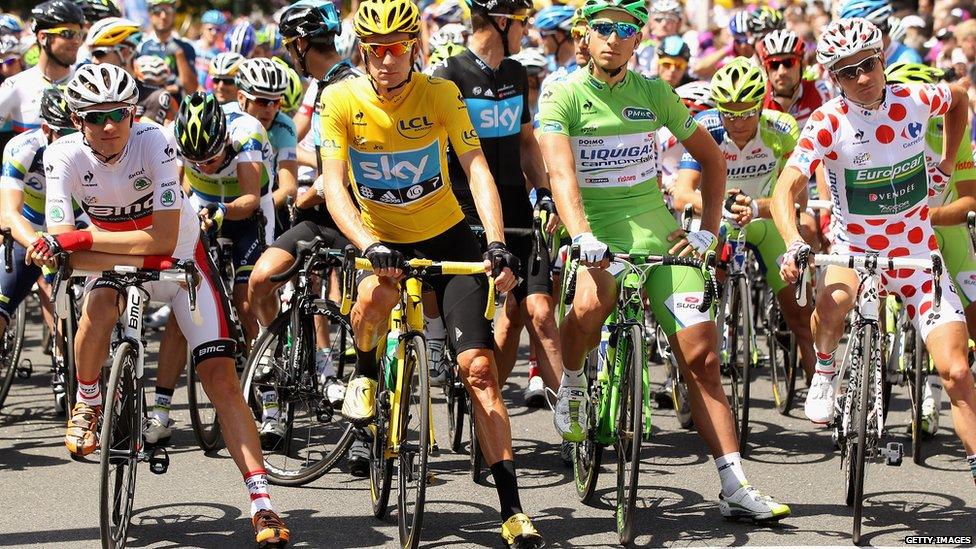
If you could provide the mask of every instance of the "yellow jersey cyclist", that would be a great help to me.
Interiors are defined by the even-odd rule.
[[[745,58],[739,57],[717,71],[710,82],[711,97],[718,107],[698,114],[695,118],[713,137],[726,159],[727,196],[722,215],[734,229],[741,227],[746,233],[746,244],[755,252],[767,284],[776,296],[790,330],[796,334],[801,361],[809,381],[813,377],[815,363],[810,324],[811,307],[801,307],[797,304],[794,291],[781,280],[777,261],[787,248],[770,217],[769,204],[773,185],[780,170],[795,147],[799,132],[795,120],[788,114],[762,108],[767,89],[765,72]],[[701,180],[701,165],[689,154],[685,152],[679,165],[679,176],[673,192],[676,210],[682,210],[685,204],[693,204],[697,212],[701,211],[702,199],[697,190]],[[738,231],[734,230],[727,236],[729,241],[734,239]]]
[[[223,108],[226,113],[243,112],[257,119],[265,129],[272,149],[271,166],[273,207],[275,212],[281,212],[283,216],[272,216],[274,235],[280,235],[289,219],[284,211],[289,195],[293,200],[296,196],[298,163],[296,154],[297,136],[295,125],[291,118],[281,111],[282,101],[290,83],[286,67],[267,58],[253,58],[242,63],[235,78],[237,89],[237,101],[224,104]]]
[[[518,261],[505,247],[499,198],[491,174],[456,84],[413,71],[412,62],[419,50],[420,17],[418,8],[411,0],[368,0],[361,3],[353,19],[368,73],[331,85],[323,91],[321,101],[322,194],[329,197],[327,205],[341,232],[372,261],[373,271],[358,284],[358,298],[351,314],[357,356],[356,375],[349,383],[341,414],[356,425],[366,425],[372,420],[378,367],[377,346],[386,331],[389,315],[400,296],[396,281],[402,276],[406,258],[425,257],[437,260],[485,261],[486,272],[496,275],[498,292],[513,289]],[[498,385],[491,324],[482,316],[487,298],[487,278],[467,276],[443,276],[432,282],[465,385],[469,388],[480,445],[498,491],[503,537],[508,544],[520,547],[538,547],[543,539],[522,510],[516,478],[508,415]],[[451,189],[446,156],[448,141],[465,170],[489,243],[484,257]],[[346,172],[361,211],[356,208],[346,189]]]
[[[58,251],[71,251],[73,267],[99,271],[122,263],[144,268],[162,268],[173,259],[194,259],[202,276],[197,292],[196,310],[191,312],[185,289],[173,283],[149,283],[150,299],[170,303],[178,324],[188,341],[192,365],[196,368],[221,420],[221,431],[250,495],[252,521],[258,543],[287,541],[290,534],[272,508],[253,416],[242,395],[233,358],[234,346],[224,297],[212,264],[200,242],[198,217],[180,193],[176,152],[157,125],[133,123],[137,92],[135,80],[121,68],[107,64],[81,66],[68,83],[64,96],[73,113],[73,121],[79,132],[59,139],[43,153],[48,186],[45,208],[49,234],[42,233],[27,249],[27,258],[35,264],[49,264]],[[109,351],[110,341],[118,316],[119,287],[106,279],[89,279],[75,344],[78,384],[77,400],[66,430],[65,443],[71,454],[88,455],[97,448],[97,429],[102,409],[102,395],[98,380]],[[75,230],[72,199],[81,205],[97,230]]]
[[[976,169],[972,147],[964,140],[958,148],[954,170],[944,194],[929,198],[929,214],[946,267],[955,284],[956,289],[964,309],[970,339],[976,339],[976,265],[968,232],[964,224],[969,211],[976,210]],[[944,70],[917,63],[896,63],[886,68],[886,80],[891,83],[936,83],[942,80],[945,74]],[[934,435],[938,429],[942,392],[941,380],[937,374],[931,374],[927,377],[922,402],[922,430]],[[930,154],[937,155],[943,150],[944,121],[941,116],[930,120],[925,133],[926,144],[931,149]],[[968,127],[965,135],[971,135]]]
[[[969,109],[966,91],[961,86],[942,84],[885,84],[881,31],[866,19],[854,18],[829,23],[817,43],[817,58],[843,93],[814,111],[775,187],[772,211],[777,228],[789,244],[781,265],[781,275],[790,284],[798,279],[797,255],[806,245],[795,229],[793,202],[820,163],[828,174],[834,219],[830,229],[831,249],[837,253],[877,253],[886,256],[928,258],[938,247],[929,216],[929,199],[943,191],[955,166],[958,147],[963,146]],[[948,273],[943,273],[941,303],[936,307],[932,276],[914,269],[881,272],[881,283],[888,294],[900,297],[914,326],[923,339],[953,405],[954,427],[964,446],[976,481],[976,392],[967,356],[967,333],[962,306]],[[813,422],[826,424],[833,417],[837,376],[834,355],[845,329],[845,319],[855,304],[859,280],[855,270],[831,266],[823,273],[823,291],[818,292],[814,318],[817,367],[803,411]],[[941,115],[944,119],[944,148],[933,158],[922,134],[930,119]]]
[[[696,123],[670,86],[657,78],[649,79],[627,68],[648,17],[643,0],[587,0],[582,9],[589,24],[587,37],[591,61],[587,66],[547,86],[540,103],[541,145],[560,216],[582,253],[575,300],[560,329],[565,367],[553,420],[565,440],[582,441],[586,422],[586,381],[582,367],[584,355],[599,343],[601,326],[614,307],[618,284],[609,268],[611,252],[691,253],[689,246],[702,252],[715,246],[724,193],[726,167],[723,156],[707,131]],[[659,267],[648,276],[647,291],[653,313],[667,334],[688,374],[693,420],[716,462],[722,486],[719,505],[723,516],[776,521],[789,515],[789,508],[763,495],[748,482],[742,468],[730,409],[719,374],[717,329],[709,313],[701,313],[687,302],[701,300],[705,282],[696,270],[678,267]],[[658,183],[655,130],[666,126],[704,168],[702,230],[686,235],[665,205]]]

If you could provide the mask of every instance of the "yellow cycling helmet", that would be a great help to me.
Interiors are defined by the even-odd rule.
[[[391,34],[400,32],[415,35],[420,32],[420,11],[414,2],[410,0],[365,0],[359,6],[354,19],[354,25],[357,36],[361,38],[366,36]]]
[[[95,22],[89,30],[85,43],[89,47],[107,47],[116,46],[125,42],[131,47],[135,48],[140,40],[141,29],[137,23],[127,19],[115,17],[108,17]]]

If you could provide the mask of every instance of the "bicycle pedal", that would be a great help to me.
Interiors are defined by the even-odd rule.
[[[170,462],[170,460],[166,448],[162,446],[155,446],[150,451],[148,459],[150,471],[156,474],[163,474],[167,472]]]
[[[903,444],[899,442],[889,442],[886,447],[878,449],[885,460],[885,464],[889,466],[901,466],[904,453]]]

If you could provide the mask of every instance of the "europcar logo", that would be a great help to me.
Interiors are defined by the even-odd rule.
[[[657,119],[656,115],[649,109],[638,107],[625,107],[622,111],[622,116],[629,120],[638,121],[642,120],[653,121]]]

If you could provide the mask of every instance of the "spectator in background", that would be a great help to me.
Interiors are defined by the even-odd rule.
[[[204,86],[207,80],[211,61],[223,50],[223,34],[227,21],[225,15],[218,10],[207,10],[201,18],[202,25],[200,38],[194,44],[196,53],[195,68],[200,86]]]
[[[728,29],[732,39],[731,43],[726,47],[718,47],[714,52],[700,57],[692,66],[692,72],[698,79],[709,79],[722,66],[736,57],[745,57],[753,60],[756,53],[751,29],[752,17],[749,12],[743,10],[735,13],[729,22]]]
[[[681,4],[674,0],[656,0],[651,4],[648,23],[644,28],[644,38],[638,47],[631,63],[636,70],[646,76],[654,76],[658,74],[658,48],[665,38],[678,35],[683,21],[683,10]]]
[[[150,16],[150,24],[153,30],[146,35],[138,50],[138,56],[152,55],[165,60],[171,71],[175,72],[178,78],[178,84],[184,94],[188,94],[197,90],[198,86],[197,75],[194,68],[196,57],[196,52],[193,45],[180,37],[174,32],[176,0],[147,0]]]
[[[664,38],[657,47],[657,73],[659,77],[675,88],[694,80],[688,76],[688,66],[691,54],[688,44],[678,35],[673,35]]]
[[[571,30],[573,26],[575,10],[571,6],[553,5],[542,9],[535,15],[533,24],[540,36],[543,50],[550,59],[549,72],[553,72],[564,67],[568,72],[572,72],[577,66],[575,51],[571,35]]]

